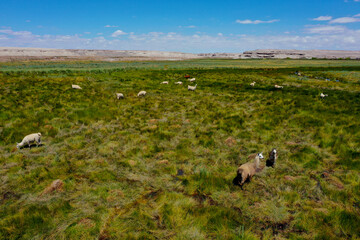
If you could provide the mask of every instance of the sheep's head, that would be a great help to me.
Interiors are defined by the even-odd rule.
[[[42,136],[40,132],[37,134],[40,136]]]
[[[259,160],[260,159],[264,159],[262,152],[260,153],[258,153]]]
[[[19,148],[20,150],[20,146],[18,142],[16,146],[18,150]]]

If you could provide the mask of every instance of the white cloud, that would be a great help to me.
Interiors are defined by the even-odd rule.
[[[320,16],[311,20],[318,21],[328,21],[332,19],[332,16]]]
[[[31,22],[31,20],[27,20],[24,22]]]
[[[114,25],[106,25],[103,27],[110,28],[115,28],[119,26]]]
[[[126,35],[128,33],[126,33],[121,30],[117,30],[110,36],[115,37],[117,37],[122,35]]]
[[[257,20],[252,20],[246,19],[248,20],[236,20],[236,23],[245,24],[255,24],[268,23],[272,23],[280,21],[277,19],[267,21]]]
[[[340,18],[335,19],[331,21],[329,22],[331,23],[347,23],[360,22],[360,18],[348,17],[342,17]]]
[[[223,35],[223,33],[218,33],[217,35],[220,37],[224,36]]]
[[[149,50],[170,51],[195,52],[241,52],[246,50],[275,48],[280,49],[322,49],[345,50],[356,50],[360,49],[360,30],[352,30],[342,26],[325,26],[309,26],[305,31],[304,35],[289,34],[273,35],[227,35],[219,36],[216,34],[212,35],[201,33],[190,35],[185,35],[173,32],[166,33],[158,32],[153,32],[141,34],[130,33],[121,38],[107,38],[102,36],[92,37],[83,37],[79,35],[37,35],[27,31],[14,31],[10,29],[6,29],[0,30],[0,46],[13,47],[27,47],[50,48],[75,49],[102,49],[125,50]]]
[[[355,17],[360,17],[360,13],[355,15],[353,16]],[[359,1],[360,1],[360,0],[359,0]]]
[[[315,34],[327,34],[342,33],[346,31],[348,29],[342,26],[335,26],[321,25],[319,26],[312,26],[304,30],[308,33]]]

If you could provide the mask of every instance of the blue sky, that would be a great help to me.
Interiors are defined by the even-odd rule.
[[[240,52],[248,50],[269,48],[288,49],[323,49],[346,50],[360,50],[360,0],[276,0],[272,1],[260,0],[250,0],[166,1],[154,0],[150,1],[74,0],[46,0],[1,0],[0,5],[0,47],[32,47],[131,50],[151,50],[193,52]]]

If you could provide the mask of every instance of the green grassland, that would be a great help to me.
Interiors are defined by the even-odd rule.
[[[40,62],[0,63],[0,239],[360,239],[360,61],[298,60],[248,60],[194,60],[181,62],[135,62],[131,63],[73,62],[51,63]],[[246,162],[248,154],[263,151],[265,156],[273,148],[278,148],[279,158],[275,168],[265,168],[241,189],[231,184],[238,166]],[[43,146],[17,150],[16,145],[25,135],[41,131]],[[44,189],[57,179],[64,181],[64,190],[43,194]],[[198,85],[195,92],[188,91],[185,73],[195,77]],[[116,100],[115,92],[123,92],[126,99]],[[143,99],[135,96],[142,89],[148,93]],[[83,90],[71,90],[71,84],[79,84]],[[273,84],[283,85],[284,89],[276,90]],[[295,70],[302,70],[303,76],[294,75]],[[320,99],[320,92],[328,94],[328,98]],[[179,80],[184,82],[183,86],[174,85]],[[253,81],[257,81],[255,88],[248,85]],[[169,81],[169,85],[159,85],[163,81]]]

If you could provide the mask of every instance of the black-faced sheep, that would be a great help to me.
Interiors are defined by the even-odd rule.
[[[116,93],[117,100],[118,99],[123,99],[124,97],[125,96],[121,93]]]
[[[253,162],[248,162],[244,164],[241,165],[237,170],[237,175],[233,180],[233,184],[241,187],[241,189],[243,189],[243,185],[245,182],[246,181],[250,181],[257,171],[258,168],[259,170],[260,164],[260,159],[262,159],[264,158],[262,154],[263,153],[258,153],[255,158]]]
[[[19,149],[27,145],[28,145],[30,149],[31,146],[31,143],[33,143],[35,142],[38,147],[41,143],[41,133],[34,133],[29,135],[28,135],[23,138],[23,140],[19,143],[17,143],[17,148]]]

